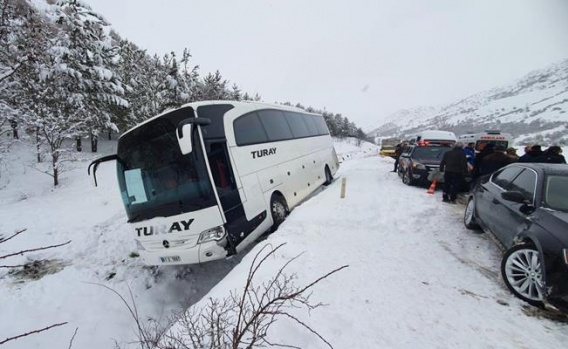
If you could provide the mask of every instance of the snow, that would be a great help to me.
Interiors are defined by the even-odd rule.
[[[6,343],[2,348],[113,348],[117,342],[122,348],[137,348],[135,324],[120,298],[106,287],[112,288],[132,304],[131,293],[143,324],[148,325],[152,319],[164,325],[173,310],[202,307],[209,297],[222,299],[243,287],[250,264],[260,248],[287,244],[261,268],[259,280],[267,280],[291,257],[302,255],[288,267],[288,273],[295,273],[297,285],[306,285],[335,268],[345,265],[350,266],[313,287],[313,300],[327,305],[308,312],[295,308],[294,314],[317,331],[336,348],[481,348],[563,348],[568,341],[568,324],[550,319],[511,295],[502,283],[499,273],[500,251],[487,236],[466,230],[462,225],[463,206],[441,204],[441,194],[428,195],[425,188],[404,186],[392,169],[392,158],[379,158],[377,146],[347,139],[336,142],[336,150],[342,162],[335,181],[296,208],[276,232],[244,253],[233,258],[189,267],[148,268],[130,254],[136,250],[131,229],[127,226],[116,182],[114,165],[102,164],[97,173],[99,188],[85,172],[91,158],[113,153],[115,141],[100,141],[101,154],[82,153],[77,161],[68,164],[59,188],[53,190],[51,178],[31,168],[33,149],[17,144],[4,162],[0,193],[0,235],[6,237],[21,229],[28,230],[0,246],[0,256],[25,249],[70,242],[65,246],[0,260],[1,265],[21,264],[30,259],[60,260],[62,269],[37,280],[17,278],[0,267],[0,340],[60,322],[69,322],[63,326]],[[315,335],[286,320],[275,322],[269,333],[271,340],[307,348],[327,348]],[[339,198],[342,179],[346,181],[346,197]]]

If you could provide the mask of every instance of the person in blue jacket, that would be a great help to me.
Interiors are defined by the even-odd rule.
[[[475,159],[475,151],[474,146],[475,148],[475,143],[469,143],[464,147],[463,151],[466,156],[466,159],[469,165],[468,167],[473,168]]]

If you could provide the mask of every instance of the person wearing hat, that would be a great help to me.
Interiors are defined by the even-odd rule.
[[[512,162],[517,162],[519,159],[519,157],[516,152],[516,149],[512,147],[508,148],[506,150],[507,155],[511,158]]]
[[[496,145],[492,154],[487,155],[483,160],[480,170],[480,175],[486,175],[492,173],[509,164],[513,162],[511,158],[506,154],[506,148],[502,145]]]

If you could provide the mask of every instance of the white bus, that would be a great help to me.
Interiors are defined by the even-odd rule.
[[[252,102],[220,101],[204,101],[187,104],[177,109],[165,112],[138,125],[123,134],[118,140],[117,153],[92,161],[88,170],[93,166],[93,176],[100,162],[116,160],[118,181],[125,209],[141,256],[146,265],[196,264],[218,259],[237,253],[264,233],[280,224],[294,207],[323,184],[330,184],[340,165],[325,120],[321,115],[308,113],[298,108]]]

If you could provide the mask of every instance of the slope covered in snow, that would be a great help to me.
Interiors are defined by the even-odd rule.
[[[498,129],[512,134],[525,142],[536,141],[545,144],[568,144],[568,59],[540,70],[534,71],[509,85],[482,92],[439,108],[433,108],[422,107],[396,113],[388,117],[383,125],[370,132],[370,136],[396,136],[407,135],[422,129],[441,129],[453,131],[458,134],[482,131],[488,129]]]

